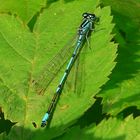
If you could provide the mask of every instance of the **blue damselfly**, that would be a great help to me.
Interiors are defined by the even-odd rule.
[[[68,63],[65,71],[63,75],[57,88],[55,93],[49,106],[48,110],[44,116],[42,120],[41,127],[44,127],[47,123],[56,105],[56,103],[62,91],[64,85],[71,69],[84,43],[88,36],[91,31],[94,30],[94,26],[95,22],[97,22],[99,18],[96,17],[95,14],[85,13],[83,13],[83,21],[80,26],[78,30],[78,34],[77,39],[73,53]]]

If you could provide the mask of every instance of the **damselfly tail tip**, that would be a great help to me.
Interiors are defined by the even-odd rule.
[[[41,127],[45,127],[46,125],[45,121],[44,123],[43,121],[41,124]]]

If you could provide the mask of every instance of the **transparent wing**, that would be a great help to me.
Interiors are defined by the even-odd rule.
[[[72,54],[72,52],[74,49],[75,43],[77,36],[78,35],[75,35],[70,42],[57,53],[46,65],[43,69],[39,76],[33,81],[33,85],[35,89],[35,91],[39,94],[43,95],[47,88],[51,82],[55,77],[65,63]]]

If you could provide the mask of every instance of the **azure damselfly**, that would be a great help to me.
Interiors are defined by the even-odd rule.
[[[50,118],[50,117],[52,114],[58,100],[58,98],[59,98],[62,91],[64,85],[71,69],[81,49],[90,32],[94,29],[94,25],[96,21],[98,21],[99,18],[96,17],[95,14],[85,13],[83,13],[83,21],[80,26],[78,30],[78,35],[77,40],[75,46],[75,48],[71,57],[68,63],[65,71],[61,79],[59,84],[53,97],[48,109],[43,118],[41,123],[41,127],[44,127],[47,123]]]

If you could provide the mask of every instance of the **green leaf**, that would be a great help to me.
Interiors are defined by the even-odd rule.
[[[95,7],[99,4],[98,0],[85,0],[81,1],[76,1],[65,3],[61,1],[53,4],[40,15],[32,34],[27,27],[16,17],[3,14],[0,19],[0,44],[1,42],[0,57],[1,62],[0,71],[0,77],[1,81],[0,86],[0,104],[5,114],[5,118],[17,123],[8,136],[2,136],[3,139],[33,139],[50,139],[64,132],[64,129],[75,122],[94,102],[93,96],[97,94],[100,90],[100,87],[108,80],[108,76],[115,65],[114,60],[116,56],[117,45],[110,41],[113,36],[111,33],[114,26],[111,22],[112,20],[112,16],[110,16],[110,8],[106,7],[102,9]],[[65,69],[65,65],[61,70],[49,86],[43,96],[36,93],[33,86],[32,82],[51,59],[76,33],[81,21],[83,12],[87,11],[93,13],[100,17],[100,24],[95,26],[95,32],[93,32],[90,38],[90,44],[91,50],[86,44],[84,47],[79,57],[71,71],[63,90],[62,94],[56,108],[49,128],[45,130],[40,128],[41,119],[46,111],[53,95]],[[35,132],[32,121],[36,122],[39,127]]]
[[[140,11],[140,4],[139,6],[140,1],[138,0],[132,0],[122,1],[106,0],[102,0],[102,1],[104,5],[108,5],[111,6],[112,10],[115,12],[119,13],[124,16],[131,18],[132,21],[133,19],[136,23],[136,21],[139,22],[140,14],[139,15]]]
[[[132,116],[128,116],[124,121],[116,119],[117,118],[111,118],[108,120],[103,120],[99,125],[95,126],[96,125],[92,125],[89,127],[87,127],[83,129],[80,129],[80,127],[76,126],[72,128],[65,134],[61,137],[56,139],[59,140],[74,140],[78,139],[83,140],[133,140],[131,139],[139,140],[140,138],[140,129],[139,131],[140,123],[140,117],[139,117],[135,119],[134,120]]]
[[[135,1],[132,5],[131,1],[132,0],[128,1],[124,9],[124,6],[119,5],[119,9],[118,11],[118,7],[112,6],[113,8],[114,20],[116,24],[116,30],[117,34],[115,38],[119,44],[117,62],[117,64],[111,76],[110,77],[111,80],[105,85],[102,91],[99,95],[99,96],[103,97],[103,106],[104,112],[107,112],[108,114],[115,115],[117,114],[126,108],[130,106],[136,106],[139,110],[140,106],[139,95],[140,75],[140,45],[140,33],[139,28],[140,24],[138,23],[140,15],[140,12],[137,12],[139,4]],[[110,4],[114,5],[115,3],[113,1]],[[132,10],[133,14],[131,15],[129,14]]]
[[[25,23],[28,23],[33,16],[38,12],[39,12],[41,8],[45,6],[46,2],[46,0],[35,0],[37,1],[31,0],[26,0],[28,1],[22,0],[0,0],[1,5],[0,6],[0,13],[10,13],[18,15]]]

